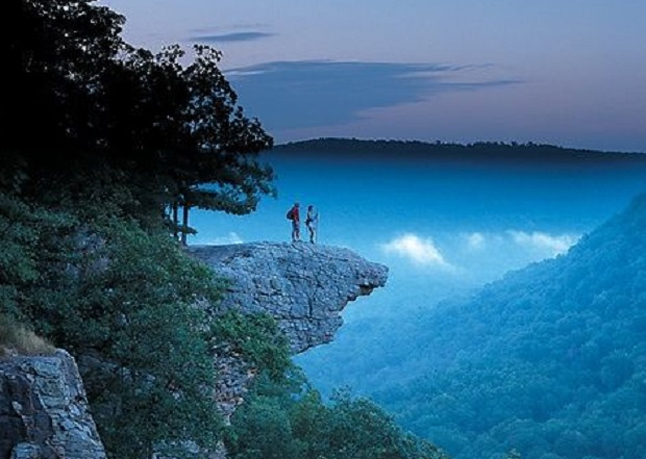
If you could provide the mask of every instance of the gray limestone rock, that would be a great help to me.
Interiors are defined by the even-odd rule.
[[[89,412],[85,391],[74,359],[65,351],[57,350],[54,356],[16,356],[0,359],[0,458],[23,459],[102,459],[106,457],[104,449],[97,432],[95,424]]]
[[[389,269],[384,265],[368,261],[349,249],[305,243],[279,243],[262,242],[219,246],[191,246],[186,250],[206,263],[219,275],[232,281],[220,307],[225,310],[233,308],[246,312],[266,312],[275,318],[290,342],[292,353],[297,354],[315,346],[330,342],[342,323],[341,312],[349,302],[363,295],[369,295],[374,288],[385,286]]]

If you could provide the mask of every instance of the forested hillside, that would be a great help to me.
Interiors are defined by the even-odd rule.
[[[446,448],[455,457],[466,459],[496,458],[498,452],[515,448],[527,459],[638,459],[646,456],[646,231],[646,194],[635,198],[630,207],[585,237],[565,255],[527,267],[489,285],[468,299],[441,303],[439,307],[417,317],[415,323],[402,327],[383,327],[391,345],[381,358],[387,375],[369,374],[379,364],[380,356],[374,356],[370,368],[364,368],[372,385],[361,389],[393,413],[404,426]]]
[[[353,158],[375,161],[381,159],[397,159],[419,162],[466,163],[499,164],[537,167],[544,164],[550,168],[577,164],[585,167],[602,166],[611,166],[616,167],[620,165],[645,167],[646,163],[646,154],[634,152],[612,152],[567,148],[554,145],[533,143],[477,142],[469,144],[438,142],[433,143],[413,140],[371,140],[343,138],[320,138],[276,145],[273,150],[280,153],[289,153],[321,155],[339,160]]]

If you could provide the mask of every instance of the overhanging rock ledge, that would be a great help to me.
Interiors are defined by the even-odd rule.
[[[370,295],[375,288],[385,286],[389,269],[384,265],[367,260],[347,248],[305,243],[287,243],[257,242],[241,244],[188,246],[187,251],[210,266],[217,274],[230,280],[231,284],[220,306],[223,310],[236,309],[245,312],[266,312],[276,319],[279,327],[288,338],[292,352],[296,354],[318,345],[330,342],[343,322],[340,312],[351,302],[363,295]]]

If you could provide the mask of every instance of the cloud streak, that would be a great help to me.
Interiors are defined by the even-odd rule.
[[[239,244],[244,242],[242,238],[235,232],[230,232],[225,236],[215,237],[204,243],[210,245],[224,245]]]
[[[191,37],[189,41],[204,43],[216,44],[220,43],[241,42],[255,41],[275,36],[275,34],[263,32],[250,31],[248,32],[233,32],[224,34],[208,35],[199,35]]]
[[[502,250],[506,250],[505,247],[515,247],[525,252],[530,254],[535,258],[550,258],[566,252],[574,245],[578,242],[581,236],[572,234],[559,234],[555,235],[539,231],[530,232],[517,230],[508,230],[501,233],[490,234],[478,232],[468,233],[461,235],[464,250],[469,253],[498,251]]]
[[[453,274],[463,274],[476,266],[481,266],[484,259],[494,267],[504,260],[514,260],[518,263],[528,263],[554,257],[566,252],[579,241],[580,236],[569,234],[560,234],[556,235],[538,231],[531,232],[515,230],[508,230],[503,232],[489,233],[477,232],[457,234],[449,237],[443,236],[442,251],[431,237],[425,238],[411,232],[402,234],[379,246],[384,254],[398,257],[420,268],[438,269]]]
[[[476,232],[465,235],[467,247],[470,251],[479,251],[484,249],[486,244],[486,240],[485,235],[479,232]]]
[[[418,102],[439,93],[482,89],[487,87],[519,84],[518,80],[502,79],[474,81],[482,66],[454,66],[443,64],[414,64],[408,63],[308,60],[304,61],[279,61],[228,70],[227,75],[241,98],[242,105],[262,120],[269,129],[289,129],[341,125],[358,119],[368,110]]]

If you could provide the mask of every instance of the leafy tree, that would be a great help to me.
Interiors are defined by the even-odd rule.
[[[231,429],[225,437],[229,454],[233,459],[254,458],[345,459],[349,457],[361,459],[447,459],[445,455],[435,446],[401,430],[389,415],[368,399],[352,399],[348,391],[338,390],[330,405],[325,405],[316,391],[311,388],[300,370],[296,368],[288,375],[289,383],[278,386],[266,378],[260,377],[252,394],[233,416]]]
[[[5,163],[0,175],[0,185],[17,187],[12,178],[18,171],[24,178],[19,189],[22,196],[48,201],[53,204],[76,207],[79,200],[108,204],[114,214],[137,218],[149,225],[162,223],[163,210],[180,207],[184,209],[183,223],[171,219],[176,230],[188,231],[188,210],[193,207],[243,214],[254,211],[262,194],[274,194],[272,168],[259,162],[258,153],[272,147],[272,139],[262,128],[258,120],[248,118],[237,104],[237,96],[218,68],[220,53],[208,47],[196,46],[193,50],[193,61],[187,65],[182,64],[185,53],[175,44],[156,54],[127,45],[119,36],[126,19],[105,7],[94,6],[91,0],[25,0],[20,7],[12,0],[6,11],[19,32],[0,45],[7,56],[5,95],[0,117],[0,152]],[[26,126],[37,135],[22,136]]]
[[[18,151],[29,160],[39,159],[43,165],[41,172],[48,166],[58,166],[60,162],[82,154],[82,149],[91,145],[92,139],[87,133],[91,119],[88,115],[90,110],[95,110],[92,84],[96,85],[99,72],[112,60],[122,44],[119,35],[125,18],[104,7],[92,6],[93,0],[12,0],[3,3],[4,18],[14,26],[0,45],[5,62],[3,69],[4,83],[2,87],[3,103],[0,109],[0,145],[9,152]],[[27,128],[33,135],[23,135]],[[38,158],[44,152],[49,153]]]
[[[228,454],[234,459],[298,459],[303,458],[302,451],[302,446],[299,441],[294,438],[288,412],[283,409],[277,400],[269,397],[259,397],[254,400],[253,404],[237,409],[241,412],[236,414],[235,441],[228,442],[227,447]],[[234,437],[230,434],[230,440]]]
[[[35,284],[40,279],[39,259],[48,256],[48,251],[42,249],[41,242],[50,231],[58,231],[62,228],[69,228],[77,222],[71,215],[65,213],[51,211],[30,205],[15,195],[0,192],[0,238],[3,244],[0,253],[0,311],[15,317],[20,315],[22,291]]]
[[[213,345],[216,346],[220,343],[224,343],[233,352],[244,356],[245,361],[257,370],[266,372],[269,377],[277,381],[283,380],[284,374],[292,366],[290,356],[288,339],[279,331],[275,320],[271,316],[264,314],[244,314],[234,309],[219,316],[217,320],[212,323],[211,328]]]
[[[143,184],[136,194],[151,197],[148,208],[168,207],[171,211],[172,223],[184,233],[188,232],[188,212],[191,207],[242,214],[254,211],[262,194],[274,195],[275,191],[272,185],[273,172],[269,166],[259,162],[257,154],[272,147],[273,140],[262,128],[258,120],[247,118],[237,103],[237,95],[218,68],[221,53],[207,46],[196,45],[193,49],[193,62],[188,65],[180,64],[187,54],[177,46],[167,47],[155,55],[147,51],[130,49],[128,53],[105,79],[105,104],[110,107],[102,136],[107,139],[108,154],[118,165],[120,170],[126,170],[140,178],[132,182]],[[183,209],[183,220],[179,223],[178,208]]]

